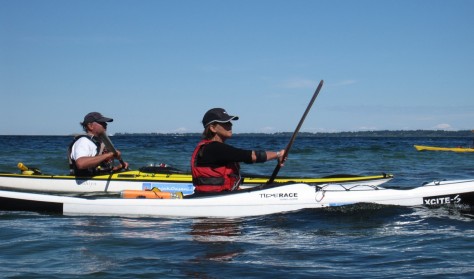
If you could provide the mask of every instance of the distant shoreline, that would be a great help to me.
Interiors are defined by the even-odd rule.
[[[439,130],[378,130],[376,131],[360,131],[328,132],[299,132],[298,137],[352,137],[350,138],[359,137],[430,137],[434,138],[441,137],[472,138],[474,138],[474,133],[470,130],[449,131]],[[166,136],[171,136],[175,137],[180,136],[190,136],[201,137],[201,133],[134,133],[118,132],[110,136]],[[234,133],[234,136],[240,137],[241,136],[266,137],[272,136],[279,137],[291,137],[294,132],[280,132],[276,133]],[[68,135],[0,135],[0,137],[7,137],[22,136],[26,137],[31,136],[66,136],[68,137],[78,135],[76,134],[70,134]]]
[[[437,130],[381,130],[379,131],[366,131],[344,132],[317,132],[313,133],[309,132],[299,132],[298,136],[301,137],[461,137],[474,138],[474,133],[470,130],[451,131]],[[114,136],[201,136],[201,133],[115,133]],[[235,136],[287,136],[291,136],[294,132],[281,132],[277,133],[234,133]]]

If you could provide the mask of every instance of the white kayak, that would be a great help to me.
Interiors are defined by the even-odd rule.
[[[0,191],[0,210],[29,211],[40,211],[53,212],[68,215],[140,216],[175,217],[243,217],[289,212],[305,209],[347,205],[359,203],[369,203],[385,205],[412,206],[427,205],[431,206],[450,205],[474,205],[474,180],[435,181],[423,186],[410,189],[388,189],[377,186],[357,185],[352,186],[332,184],[317,186],[300,183],[281,185],[273,185],[226,193],[185,196],[181,199],[148,199],[144,198],[132,199],[102,197],[88,198],[8,191]]]

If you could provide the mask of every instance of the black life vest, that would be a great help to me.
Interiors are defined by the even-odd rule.
[[[191,168],[193,180],[193,184],[196,192],[212,192],[231,191],[235,189],[239,186],[241,181],[240,172],[240,165],[236,162],[227,164],[227,165],[217,167],[203,166],[197,166],[197,159],[203,147],[213,141],[210,140],[202,140],[197,146],[193,153],[191,160]]]
[[[72,148],[76,141],[83,137],[86,137],[96,145],[97,149],[95,156],[107,152],[104,145],[97,137],[88,135],[77,135],[71,143],[68,148],[68,157],[70,172],[71,175],[80,176],[91,176],[103,174],[110,173],[113,167],[112,162],[103,162],[98,166],[94,168],[82,169],[78,169],[75,161],[71,157],[72,152]]]

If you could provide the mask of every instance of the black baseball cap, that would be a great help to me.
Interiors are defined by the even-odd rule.
[[[227,113],[223,108],[215,108],[208,110],[205,114],[202,121],[204,127],[208,126],[210,124],[215,122],[220,123],[224,123],[228,122],[232,120],[237,120],[240,118],[237,116],[232,116]]]
[[[113,120],[112,118],[104,117],[101,113],[97,112],[89,112],[84,118],[84,122],[83,120],[82,125],[85,125],[89,123],[98,122],[112,122]]]

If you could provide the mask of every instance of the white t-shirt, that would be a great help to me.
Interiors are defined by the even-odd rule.
[[[86,137],[82,137],[76,141],[72,147],[71,154],[71,159],[76,160],[79,158],[84,157],[92,157],[96,156],[97,152],[97,147],[91,140]]]

